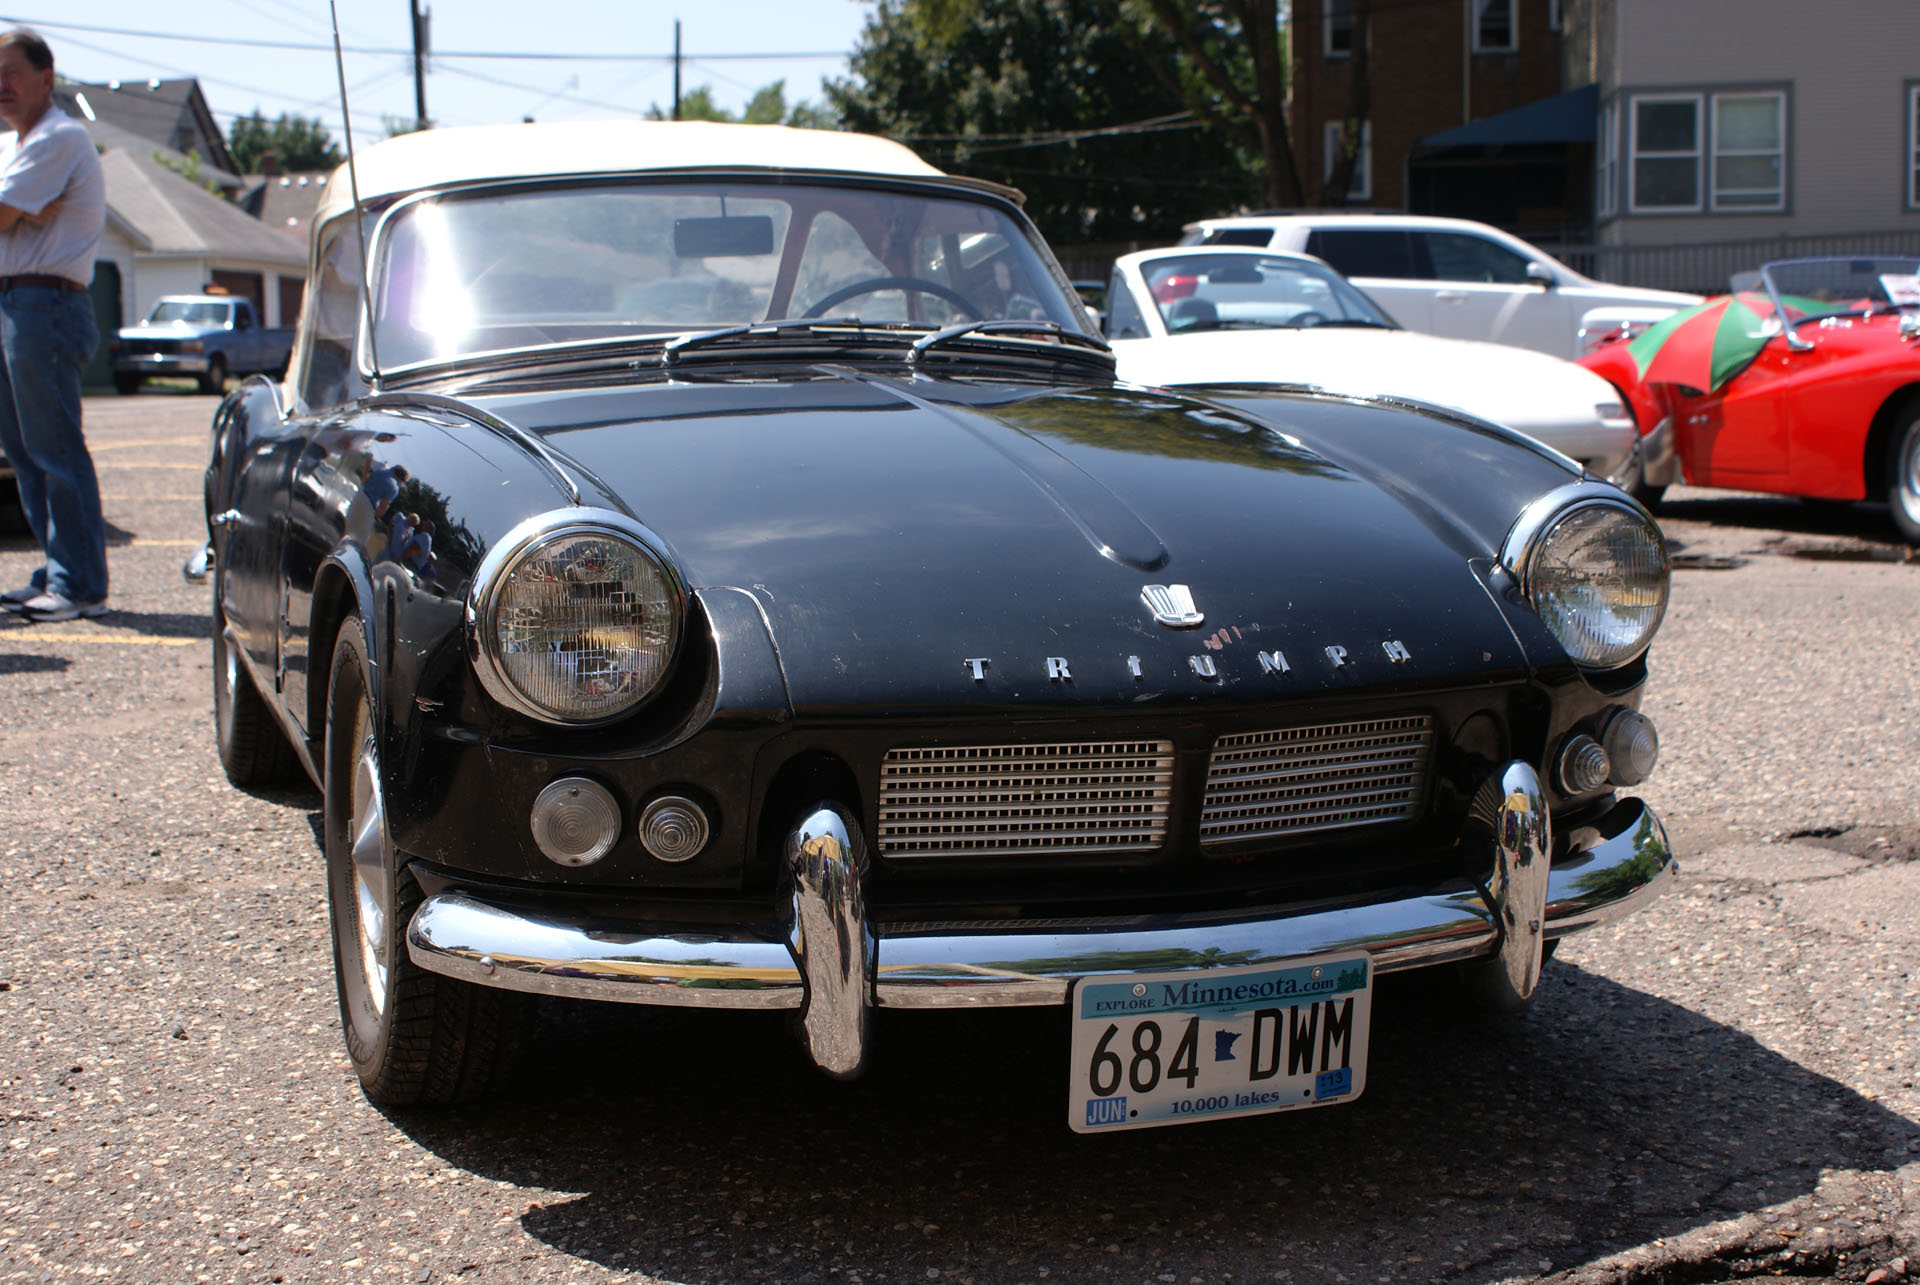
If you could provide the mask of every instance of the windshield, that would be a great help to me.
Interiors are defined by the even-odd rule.
[[[1307,260],[1282,256],[1197,253],[1151,260],[1141,265],[1146,284],[1168,330],[1173,333],[1216,329],[1298,327],[1337,323],[1393,327],[1393,321],[1331,269]]]
[[[1804,319],[1888,309],[1912,297],[1915,276],[1920,276],[1920,257],[1879,257],[1875,258],[1831,258],[1774,262],[1765,266],[1760,273],[1789,318],[1797,322]],[[1747,274],[1735,278],[1735,289],[1742,288],[1740,282]]]
[[[161,301],[155,306],[148,319],[149,324],[179,323],[201,325],[222,325],[226,322],[229,305],[218,302],[195,302],[179,300]]]
[[[379,360],[389,370],[492,351],[578,341],[676,334],[792,318],[829,317],[934,328],[978,320],[1047,321],[1086,334],[1079,308],[1021,222],[985,199],[863,186],[743,181],[725,182],[615,182],[486,190],[432,197],[398,207],[380,231],[375,309]]]

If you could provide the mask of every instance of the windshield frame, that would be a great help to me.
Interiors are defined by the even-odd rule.
[[[1256,268],[1263,262],[1277,263],[1305,277],[1324,282],[1332,299],[1340,303],[1346,316],[1325,318],[1326,325],[1361,324],[1388,329],[1403,328],[1385,309],[1326,262],[1314,256],[1264,247],[1195,245],[1178,247],[1133,259],[1127,264],[1128,288],[1141,312],[1152,316],[1151,326],[1163,337],[1235,331],[1280,332],[1315,328],[1274,322],[1174,328],[1168,315],[1169,303],[1156,298],[1151,273],[1166,263],[1210,259],[1228,262],[1242,261]]]
[[[1880,265],[1902,264],[1909,270],[1901,275],[1920,275],[1920,255],[1826,255],[1767,262],[1759,269],[1758,276],[1774,308],[1774,315],[1788,334],[1795,334],[1802,325],[1838,317],[1867,316],[1882,312],[1899,311],[1901,306],[1890,301],[1866,306],[1833,307],[1817,311],[1806,311],[1787,303],[1788,296],[1775,276],[1776,269],[1815,264],[1868,262],[1877,266],[1872,276],[1873,285],[1879,289],[1881,276],[1887,275]],[[1736,287],[1740,274],[1729,284]],[[1806,296],[1791,296],[1806,302]]]
[[[427,379],[446,373],[464,373],[496,363],[525,364],[545,353],[562,362],[589,354],[660,350],[674,340],[731,328],[708,325],[667,326],[639,333],[501,347],[401,363],[374,363],[377,338],[371,328],[368,301],[381,299],[392,267],[390,254],[399,220],[422,203],[448,199],[485,199],[489,194],[514,195],[533,192],[657,187],[724,186],[737,189],[850,188],[915,199],[988,206],[1017,233],[1034,268],[1051,283],[1069,329],[1105,342],[1048,246],[1017,202],[995,190],[960,178],[922,178],[826,171],[774,171],[732,168],[667,170],[498,179],[440,185],[405,194],[378,212],[368,236],[368,255],[374,270],[362,274],[355,366],[361,379],[376,393],[385,381]],[[905,322],[905,334],[916,337],[942,327]],[[885,333],[879,324],[869,325],[875,336]],[[787,251],[783,244],[774,250],[783,259]]]

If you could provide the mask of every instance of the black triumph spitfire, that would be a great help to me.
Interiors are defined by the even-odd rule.
[[[1363,1091],[1376,974],[1446,965],[1493,1006],[1524,1004],[1553,940],[1641,906],[1671,874],[1664,829],[1630,788],[1653,769],[1658,738],[1637,707],[1670,581],[1663,538],[1642,509],[1556,453],[1499,426],[1401,402],[1227,386],[1181,396],[1116,383],[1111,356],[1011,190],[939,173],[893,143],[847,134],[736,126],[619,123],[437,130],[381,143],[332,180],[317,218],[300,338],[284,384],[253,377],[220,406],[207,482],[219,756],[239,785],[304,773],[320,785],[340,1010],[350,1058],[378,1103],[449,1102],[487,1091],[510,1067],[538,995],[788,1012],[812,1061],[838,1078],[862,1071],[875,1007],[1058,1006],[1072,1029],[1066,1116],[1076,1130],[1105,1131],[1346,1101]]]

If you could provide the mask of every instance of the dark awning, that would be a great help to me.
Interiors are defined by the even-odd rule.
[[[1599,88],[1592,84],[1420,139],[1415,146],[1421,149],[1436,149],[1590,142],[1595,140]]]

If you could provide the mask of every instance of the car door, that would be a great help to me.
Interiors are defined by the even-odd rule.
[[[1328,263],[1376,302],[1403,327],[1430,333],[1433,325],[1433,283],[1427,279],[1412,234],[1401,228],[1315,228],[1309,235],[1304,250]]]
[[[1414,235],[1430,271],[1432,296],[1431,333],[1452,338],[1497,342],[1565,357],[1572,323],[1568,302],[1552,284],[1528,277],[1528,258],[1493,240],[1469,232],[1429,230]]]

